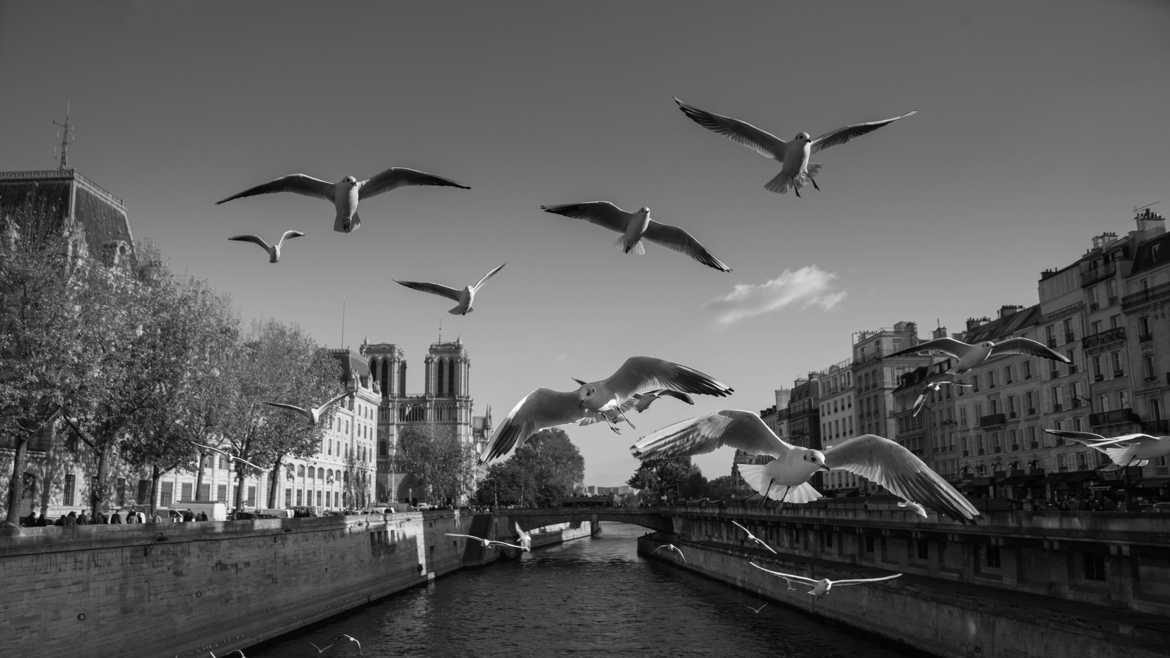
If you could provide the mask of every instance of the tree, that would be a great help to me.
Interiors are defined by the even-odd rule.
[[[493,465],[477,489],[475,499],[481,504],[517,504],[525,506],[544,507],[558,506],[584,479],[584,460],[565,432],[555,428],[539,432],[522,445],[511,458],[500,464]]]
[[[459,502],[471,487],[474,475],[473,465],[475,457],[471,445],[463,444],[456,435],[441,435],[435,425],[406,425],[399,433],[398,447],[394,457],[394,467],[396,471],[404,473],[411,479],[436,502]]]
[[[730,475],[726,475],[710,480],[707,486],[707,497],[718,500],[729,500],[736,497],[740,490],[737,479]]]
[[[627,483],[632,488],[640,490],[654,501],[668,500],[673,501],[704,496],[707,490],[707,483],[697,466],[692,464],[689,456],[643,461]]]

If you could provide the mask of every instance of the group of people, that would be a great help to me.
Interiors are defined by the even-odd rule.
[[[22,527],[42,527],[50,525],[60,526],[97,525],[109,524],[164,523],[164,519],[157,511],[148,515],[144,510],[128,509],[120,511],[116,510],[108,514],[90,514],[86,509],[78,513],[73,510],[50,523],[43,512],[39,515],[34,511],[19,520]],[[209,521],[206,512],[193,513],[189,510],[171,510],[166,522],[175,523]]]

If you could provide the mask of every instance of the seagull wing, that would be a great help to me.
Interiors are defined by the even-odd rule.
[[[980,515],[979,511],[951,485],[906,448],[886,438],[871,434],[866,434],[842,442],[824,451],[826,465],[833,469],[846,470],[877,483],[906,500],[916,502],[961,521],[970,521]]]
[[[892,353],[886,356],[890,357],[918,353],[934,351],[943,353],[953,357],[959,359],[971,350],[974,346],[949,337],[942,337],[919,343],[915,345]]]
[[[1050,348],[1046,345],[1035,340],[1024,337],[1015,337],[994,344],[991,351],[991,356],[1020,355],[1035,356],[1049,359],[1068,364],[1072,361],[1065,355]]]
[[[359,198],[363,199],[404,186],[445,186],[466,189],[470,189],[469,187],[442,177],[413,169],[398,167],[394,167],[386,170],[364,181],[359,184]]]
[[[270,250],[270,245],[259,236],[248,234],[250,235],[239,235],[228,238],[231,241],[235,241],[248,242],[259,245],[261,247],[266,251]]]
[[[471,535],[466,534],[454,533],[445,533],[446,536],[456,537],[460,537],[474,539],[478,541],[483,541],[483,538]]]
[[[415,290],[434,294],[451,299],[455,301],[460,301],[460,295],[461,291],[450,287],[435,283],[414,281],[396,281],[396,283]]]
[[[901,573],[881,577],[858,579],[851,579],[833,580],[831,581],[834,588],[844,586],[857,585],[873,583],[892,580],[901,577]]]
[[[629,449],[638,459],[666,458],[708,453],[724,446],[740,449],[753,454],[769,455],[777,458],[787,453],[793,447],[780,439],[754,412],[738,410],[722,410],[713,414],[678,422],[645,436]]]
[[[286,230],[282,235],[278,242],[278,246],[282,244],[287,240],[302,237],[305,235],[303,232],[295,230]]]
[[[818,136],[811,142],[811,153],[816,153],[827,148],[848,142],[852,139],[866,134],[893,122],[914,115],[916,111],[911,112],[895,117],[869,122],[855,124],[831,131]]]
[[[330,406],[353,394],[352,392],[347,391],[328,400],[315,408],[319,414]]]
[[[1137,443],[1158,442],[1159,438],[1151,435],[1140,433],[1129,434],[1108,438],[1093,433],[1076,431],[1045,429],[1045,432],[1068,439],[1077,441],[1091,448],[1098,448],[1102,446],[1126,443]]]
[[[493,545],[497,545],[504,546],[517,549],[522,551],[524,547],[519,545],[513,544],[506,542],[494,540],[489,540],[489,546]]]
[[[1089,432],[1054,429],[1050,429],[1044,428],[1045,432],[1059,437],[1077,441],[1086,444],[1107,441],[1108,439],[1102,435]]]
[[[276,407],[292,411],[300,414],[310,419],[313,418],[312,413],[308,410],[298,406],[290,404],[267,401],[265,401],[265,404]]]
[[[472,287],[474,290],[478,290],[485,282],[501,270],[507,264],[505,263],[498,266],[490,271],[486,274]]]
[[[602,383],[609,391],[623,400],[638,392],[657,387],[661,387],[689,393],[706,394],[721,397],[730,395],[734,389],[715,380],[706,374],[684,365],[652,357],[638,356],[628,358],[616,372]]]
[[[519,526],[518,522],[514,522],[514,526],[518,536],[522,538],[530,536],[528,535],[530,534],[526,532]]]
[[[301,173],[297,173],[284,176],[263,184],[248,189],[217,202],[217,205],[222,204],[235,199],[270,193],[289,192],[319,198],[333,202],[333,196],[334,184]]]
[[[774,135],[751,124],[737,119],[708,112],[694,106],[686,104],[677,98],[673,98],[681,111],[689,118],[704,128],[727,137],[732,141],[748,148],[765,157],[780,161],[784,159],[786,143]]]
[[[501,423],[481,453],[478,462],[483,463],[502,457],[515,447],[524,443],[528,437],[540,430],[574,422],[584,415],[576,392],[562,392],[540,387],[520,400]]]
[[[731,268],[715,257],[687,231],[679,227],[650,220],[643,237],[671,249],[688,255],[703,264],[723,272],[730,272]]]
[[[547,206],[542,204],[541,209],[547,212],[572,218],[583,219],[602,227],[621,233],[625,232],[630,215],[614,204],[607,201],[594,201],[590,202]]]
[[[771,570],[749,561],[750,565],[758,569],[774,576],[804,584],[814,585],[819,581],[802,576]]]
[[[643,394],[635,394],[635,396],[622,403],[622,411],[628,411],[631,406],[636,409],[639,413],[644,412],[655,401],[661,397],[666,396],[675,398],[690,405],[694,404],[693,400],[688,394],[670,389],[657,389]]]

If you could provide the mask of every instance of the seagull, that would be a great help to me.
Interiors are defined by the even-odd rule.
[[[759,544],[772,553],[777,555],[777,551],[765,542],[756,536],[744,526],[733,520],[732,519],[731,523],[742,530],[747,534],[749,540]]]
[[[1086,446],[1107,455],[1114,464],[1125,467],[1134,466],[1146,466],[1151,459],[1170,455],[1170,442],[1167,438],[1140,433],[1121,435],[1109,438],[1094,433],[1077,431],[1045,429],[1047,433],[1081,443]]]
[[[786,142],[767,132],[741,120],[708,112],[683,102],[676,97],[674,101],[686,116],[704,128],[725,136],[765,157],[782,163],[781,172],[764,185],[767,190],[778,193],[785,193],[790,187],[799,198],[802,185],[808,180],[819,192],[814,176],[819,174],[821,165],[809,165],[810,156],[824,149],[844,143],[901,119],[914,115],[916,111],[885,119],[846,126],[820,135],[814,139],[806,132],[797,133],[791,142]]]
[[[950,337],[942,337],[923,342],[887,355],[887,358],[908,354],[938,352],[950,356],[957,360],[948,372],[961,375],[993,358],[1005,356],[1032,356],[1044,358],[1067,364],[1073,363],[1070,358],[1037,341],[1023,337],[1016,337],[997,342],[993,341],[984,341],[973,345]]]
[[[531,392],[518,402],[499,426],[479,456],[479,463],[485,463],[501,457],[522,444],[532,435],[544,429],[576,422],[582,418],[617,407],[634,394],[653,387],[666,387],[676,391],[722,397],[730,395],[735,390],[692,368],[654,357],[637,356],[628,358],[618,370],[606,379],[590,382],[573,378],[580,386],[577,390],[564,392],[541,387]]]
[[[306,417],[309,421],[309,426],[315,426],[320,422],[320,418],[323,412],[329,407],[335,403],[353,394],[351,390],[330,399],[316,408],[307,409],[291,404],[266,401],[265,404],[276,407],[296,412]]]
[[[222,454],[230,460],[238,461],[258,471],[264,471],[264,469],[245,459],[231,454],[225,450],[193,441],[187,440],[191,443],[202,448]]]
[[[415,185],[445,186],[466,189],[470,188],[445,178],[424,172],[402,167],[393,167],[365,180],[360,181],[349,175],[335,184],[301,173],[290,174],[248,189],[217,202],[218,205],[240,198],[279,192],[289,192],[323,199],[333,204],[336,209],[334,231],[349,233],[360,227],[361,220],[357,213],[359,201],[366,198],[404,186]]]
[[[476,294],[486,281],[502,269],[506,263],[493,269],[486,274],[476,284],[467,286],[461,290],[434,283],[413,281],[395,281],[401,285],[416,290],[443,296],[458,302],[457,306],[450,309],[449,314],[465,315],[473,311],[473,306]]]
[[[724,446],[773,457],[773,461],[762,465],[738,464],[740,475],[758,492],[767,498],[801,504],[820,499],[822,495],[807,481],[818,471],[845,470],[878,483],[902,499],[916,502],[963,522],[972,521],[981,514],[967,499],[910,451],[893,441],[873,434],[864,434],[839,443],[823,451],[792,445],[779,438],[755,412],[729,409],[675,423],[644,437],[630,449],[633,455],[639,459],[662,458],[708,453]],[[778,497],[772,492],[780,487],[783,491]]]
[[[547,212],[573,218],[582,219],[622,234],[617,241],[617,247],[625,253],[632,251],[639,255],[645,254],[643,239],[649,240],[671,249],[688,255],[703,264],[723,272],[730,272],[731,268],[715,257],[683,228],[651,220],[649,207],[643,207],[631,214],[606,200],[581,203],[550,206],[542,205],[541,209]]]
[[[966,383],[945,379],[940,380],[927,383],[915,400],[913,406],[913,416],[916,417],[924,407],[929,393],[938,392],[944,384],[964,388],[972,388],[975,384]]]
[[[310,641],[309,643],[318,653],[320,655],[333,647],[337,642],[339,640],[343,639],[347,642],[356,645],[359,653],[359,655],[364,655],[359,641],[352,636],[344,633],[340,633],[334,637],[331,643],[323,647],[321,647]]]
[[[238,649],[226,654],[224,658],[226,658],[236,653],[240,654],[241,658],[246,658],[246,656],[242,650]],[[211,658],[217,658],[216,654],[209,649],[208,652]]]
[[[653,552],[656,553],[662,550],[666,550],[678,553],[678,554],[683,561],[686,562],[685,556],[679,547],[671,543],[672,544],[664,544],[657,547]]]
[[[794,581],[800,584],[804,584],[812,587],[808,594],[815,597],[819,597],[827,595],[835,585],[839,587],[873,583],[887,581],[902,577],[901,573],[894,574],[882,577],[861,579],[846,579],[834,580],[826,578],[814,579],[797,575],[784,573],[767,569],[753,562],[748,562],[754,567],[789,582]]]
[[[518,523],[514,521],[514,526],[518,536],[518,540],[523,551],[530,552],[532,543],[532,537],[530,533],[523,530]]]
[[[768,605],[768,602],[763,602],[760,606],[756,607],[751,606],[746,604],[744,604],[746,608],[753,611],[753,613],[758,614]]]
[[[234,241],[250,242],[258,245],[268,252],[270,258],[269,263],[277,263],[279,259],[282,246],[286,239],[294,239],[305,235],[303,232],[295,230],[286,230],[278,241],[274,245],[270,245],[260,237],[253,234],[232,236],[229,240]]]
[[[908,508],[917,515],[923,518],[928,518],[928,515],[923,505],[915,502],[904,500],[902,500],[897,503],[897,508]]]
[[[486,550],[494,546],[503,546],[523,550],[530,550],[521,545],[512,544],[495,540],[488,539],[466,534],[450,533],[445,533],[447,536],[469,538],[481,542],[482,548]]]
[[[625,414],[632,408],[642,414],[655,400],[663,396],[673,397],[689,405],[694,405],[693,399],[685,393],[668,389],[658,389],[645,393],[636,393],[617,407],[580,419],[577,423],[580,427],[603,421],[608,422],[612,431],[617,434],[621,434],[616,424],[618,420],[623,420],[633,429],[637,429]]]

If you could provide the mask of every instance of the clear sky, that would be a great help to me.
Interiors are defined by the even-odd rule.
[[[126,201],[135,237],[158,244],[176,270],[205,278],[232,297],[243,318],[273,317],[298,323],[326,345],[338,346],[345,302],[345,343],[398,342],[410,359],[410,390],[421,391],[422,358],[442,323],[443,339],[462,338],[471,354],[476,413],[491,404],[497,424],[518,399],[536,387],[573,389],[570,377],[602,379],[631,354],[653,355],[692,365],[737,388],[730,400],[700,399],[693,410],[666,400],[634,419],[639,429],[615,437],[602,425],[568,430],[586,458],[587,484],[622,484],[637,465],[626,449],[643,433],[700,411],[771,406],[773,389],[850,355],[850,332],[914,319],[924,335],[938,319],[955,331],[967,317],[993,314],[1002,303],[1035,304],[1039,271],[1075,260],[1095,233],[1132,229],[1131,206],[1164,200],[1155,210],[1170,211],[1170,4],[1156,0],[749,2],[155,2],[0,1],[0,169],[53,168],[56,121],[70,101],[77,132],[70,164]],[[691,122],[676,109],[671,97],[751,122],[784,138],[917,110],[920,114],[818,155],[822,192],[780,196],[762,189],[779,167]],[[332,210],[324,201],[287,194],[213,203],[255,184],[297,171],[334,181],[348,174],[364,178],[390,166],[412,166],[458,180],[474,189],[408,188],[362,202],[363,227],[349,235],[332,232]],[[618,253],[612,232],[541,212],[538,205],[608,199],[630,210],[647,204],[659,220],[684,226],[735,271],[725,275],[653,244],[644,257]],[[484,288],[472,315],[450,316],[446,300],[401,288],[392,279],[411,278],[464,286],[503,261],[509,265]],[[256,247],[225,240],[240,231],[275,237],[286,227],[306,231],[273,266]],[[730,453],[697,459],[709,478],[729,472]]]

